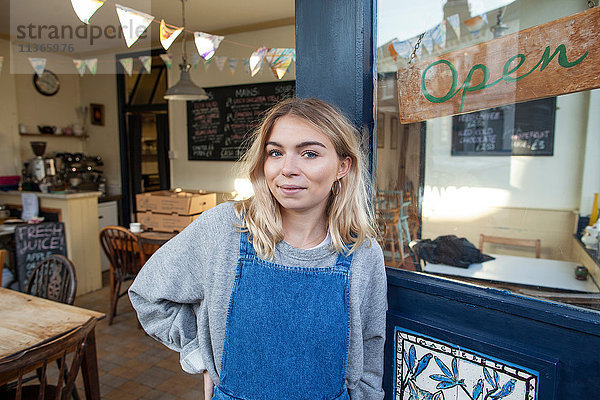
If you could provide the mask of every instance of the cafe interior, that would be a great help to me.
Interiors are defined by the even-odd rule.
[[[0,344],[0,394],[27,385],[40,385],[45,374],[78,397],[112,399],[196,399],[203,390],[202,376],[183,373],[177,355],[144,334],[126,295],[120,298],[148,257],[210,206],[253,195],[247,177],[236,176],[234,165],[243,150],[243,140],[267,107],[294,94],[296,79],[296,26],[294,0],[202,2],[181,0],[65,1],[3,0],[0,38],[0,202],[1,334],[21,335],[23,339]],[[410,106],[410,77],[401,73],[417,65],[427,65],[442,55],[476,48],[493,40],[588,10],[585,2],[521,0],[445,0],[424,2],[421,7],[383,0],[377,4],[376,69],[372,139],[372,206],[387,267],[477,286],[499,289],[548,302],[600,312],[600,275],[598,203],[600,188],[600,101],[597,83],[524,100],[513,90],[510,102],[473,106],[476,93],[462,94],[466,109],[439,112]],[[44,346],[52,350],[78,349],[68,360],[76,365],[73,377],[53,361],[40,373],[40,359],[22,360],[22,353],[37,357]],[[520,50],[516,48],[482,59],[503,64]],[[580,56],[576,47],[567,47],[568,62]],[[49,289],[52,271],[61,284]],[[543,47],[527,56],[539,60]],[[491,255],[491,261],[464,258]],[[58,27],[58,36],[50,36],[52,25]]]

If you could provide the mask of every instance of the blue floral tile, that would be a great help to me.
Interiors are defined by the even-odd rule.
[[[398,327],[395,328],[395,368],[396,378],[394,388],[395,400],[536,400],[539,377],[537,372],[522,366],[479,353]]]

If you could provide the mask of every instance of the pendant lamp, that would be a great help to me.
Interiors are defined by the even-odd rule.
[[[191,64],[188,64],[185,49],[185,30],[183,31],[182,62],[179,66],[181,71],[180,76],[180,80],[166,91],[164,98],[171,101],[173,100],[182,101],[204,100],[208,99],[208,96],[204,89],[193,83],[190,76]],[[185,0],[181,0],[182,4],[182,26],[185,28]]]

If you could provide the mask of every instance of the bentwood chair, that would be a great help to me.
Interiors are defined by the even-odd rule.
[[[31,274],[27,283],[25,292],[35,296],[67,304],[72,305],[75,298],[77,287],[76,273],[72,262],[67,258],[61,255],[54,254],[49,256],[44,260],[38,264]]]
[[[134,279],[145,261],[144,255],[140,250],[137,236],[127,229],[119,226],[107,226],[100,231],[100,239],[101,245],[110,263],[111,309],[109,316],[109,325],[112,325],[114,317],[116,316],[118,299],[127,294],[127,290],[121,292],[122,283]]]
[[[480,234],[479,250],[483,252],[483,247],[484,243],[489,243],[505,245],[512,246],[527,247],[535,249],[536,254],[536,258],[540,258],[541,254],[541,241],[538,239],[518,239],[486,235]]]
[[[79,372],[87,340],[95,325],[95,321],[92,317],[82,326],[65,334],[37,346],[3,359],[0,363],[0,376],[15,381],[9,390],[0,389],[0,398],[17,400],[26,399],[67,400],[73,392],[76,378]],[[37,369],[40,385],[24,385],[24,375]],[[59,373],[53,379],[48,372],[48,365],[56,360],[59,360]],[[56,383],[51,385],[50,381]],[[67,357],[71,352],[72,356]]]
[[[0,287],[2,287],[2,279],[4,264],[6,256],[7,251],[3,249],[1,250],[0,251]]]

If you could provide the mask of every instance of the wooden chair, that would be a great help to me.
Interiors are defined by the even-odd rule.
[[[377,214],[377,222],[380,233],[378,240],[383,250],[389,245],[392,255],[392,260],[396,263],[396,248],[397,246],[401,257],[401,263],[405,260],[404,246],[410,242],[410,234],[408,224],[408,215],[407,208],[410,203],[403,200],[403,192],[399,191],[387,191],[379,190],[377,194],[376,202]]]
[[[95,319],[91,318],[84,325],[59,337],[37,346],[4,359],[0,363],[0,376],[9,380],[16,380],[13,390],[0,391],[0,398],[17,400],[26,399],[65,400],[72,394],[75,387],[75,380],[79,372],[87,340],[95,325]],[[24,385],[24,375],[35,370],[39,371],[40,385]],[[49,384],[50,378],[47,373],[49,363],[59,360],[59,373],[55,375],[56,384]],[[66,358],[72,352],[72,357]]]
[[[61,255],[54,254],[49,256],[44,260],[38,264],[31,274],[27,283],[25,292],[35,296],[67,304],[72,305],[75,298],[77,287],[77,282],[75,269],[71,261],[65,257]]]
[[[112,325],[115,316],[117,311],[117,305],[119,298],[127,294],[126,290],[121,293],[121,287],[122,283],[134,279],[145,261],[144,254],[140,250],[137,236],[127,229],[119,226],[107,226],[101,230],[99,235],[102,248],[110,262],[111,266],[110,284],[111,288],[111,310],[109,314],[109,325]]]
[[[540,258],[541,254],[541,241],[538,239],[519,239],[500,237],[496,236],[492,236],[480,234],[479,246],[479,250],[483,252],[483,247],[484,243],[491,243],[505,245],[514,246],[535,248],[536,254],[536,258]]]
[[[1,250],[0,251],[0,287],[2,287],[2,279],[4,264],[7,252],[7,251],[3,249]]]

